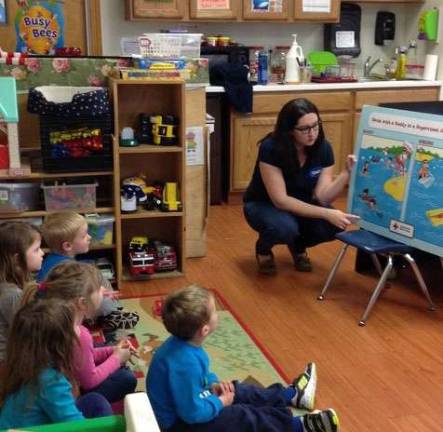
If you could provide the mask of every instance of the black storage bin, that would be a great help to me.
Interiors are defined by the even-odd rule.
[[[28,100],[28,112],[39,114],[40,122],[40,134],[43,171],[52,172],[102,171],[111,170],[113,166],[113,151],[112,147],[113,119],[111,106],[107,89],[101,88],[83,88],[53,87],[45,92],[38,89],[48,89],[45,87],[39,87],[30,90]],[[87,127],[87,131],[100,131],[102,147],[93,151],[87,150],[82,151],[89,154],[75,157],[61,143],[57,149],[51,141],[51,133],[63,134],[68,137],[75,134],[80,134],[79,130]],[[71,102],[60,102],[48,100],[50,91],[69,92],[73,94]],[[54,96],[55,100],[59,99]]]

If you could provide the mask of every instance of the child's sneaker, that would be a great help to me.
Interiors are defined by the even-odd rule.
[[[339,422],[338,417],[336,413],[333,409],[328,409],[326,410],[320,411],[313,413],[308,413],[301,417],[304,432],[339,432]]]
[[[293,381],[293,385],[296,391],[296,395],[294,397],[291,402],[294,407],[301,409],[305,409],[310,411],[314,410],[316,388],[317,382],[317,376],[316,367],[315,363],[311,362],[312,363],[308,363],[303,373]]]
[[[109,314],[105,316],[101,317],[100,322],[104,329],[108,330],[112,330],[123,329],[121,330],[129,329],[133,329],[137,324],[139,320],[139,315],[135,312],[125,312],[121,310],[114,310]]]

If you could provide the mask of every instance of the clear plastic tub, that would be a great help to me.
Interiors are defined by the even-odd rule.
[[[4,213],[29,211],[38,209],[39,199],[39,184],[33,183],[0,183],[0,212]]]
[[[97,183],[91,183],[89,184],[77,184],[45,185],[40,185],[44,191],[44,195],[45,207],[47,211],[51,211],[69,209],[96,209],[96,193]]]
[[[200,58],[200,52],[201,40],[202,34],[200,33],[145,33],[138,38],[141,57],[154,58],[172,59],[187,58]]]
[[[109,215],[87,214],[86,218],[88,226],[88,232],[91,237],[91,246],[111,246],[113,242],[114,223],[115,219],[113,215]]]

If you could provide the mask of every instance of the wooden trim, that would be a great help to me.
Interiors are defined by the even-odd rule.
[[[89,35],[89,39],[87,42],[88,55],[102,55],[102,39],[101,16],[101,11],[100,0],[87,0],[85,5],[86,9],[85,11],[86,15],[87,34]]]

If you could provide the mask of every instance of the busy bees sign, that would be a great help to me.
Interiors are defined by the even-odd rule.
[[[15,20],[15,26],[17,38],[17,46],[16,51],[24,53],[47,55],[55,54],[55,48],[60,48],[64,46],[64,2],[56,0],[43,1],[23,0],[16,0],[19,6]]]

